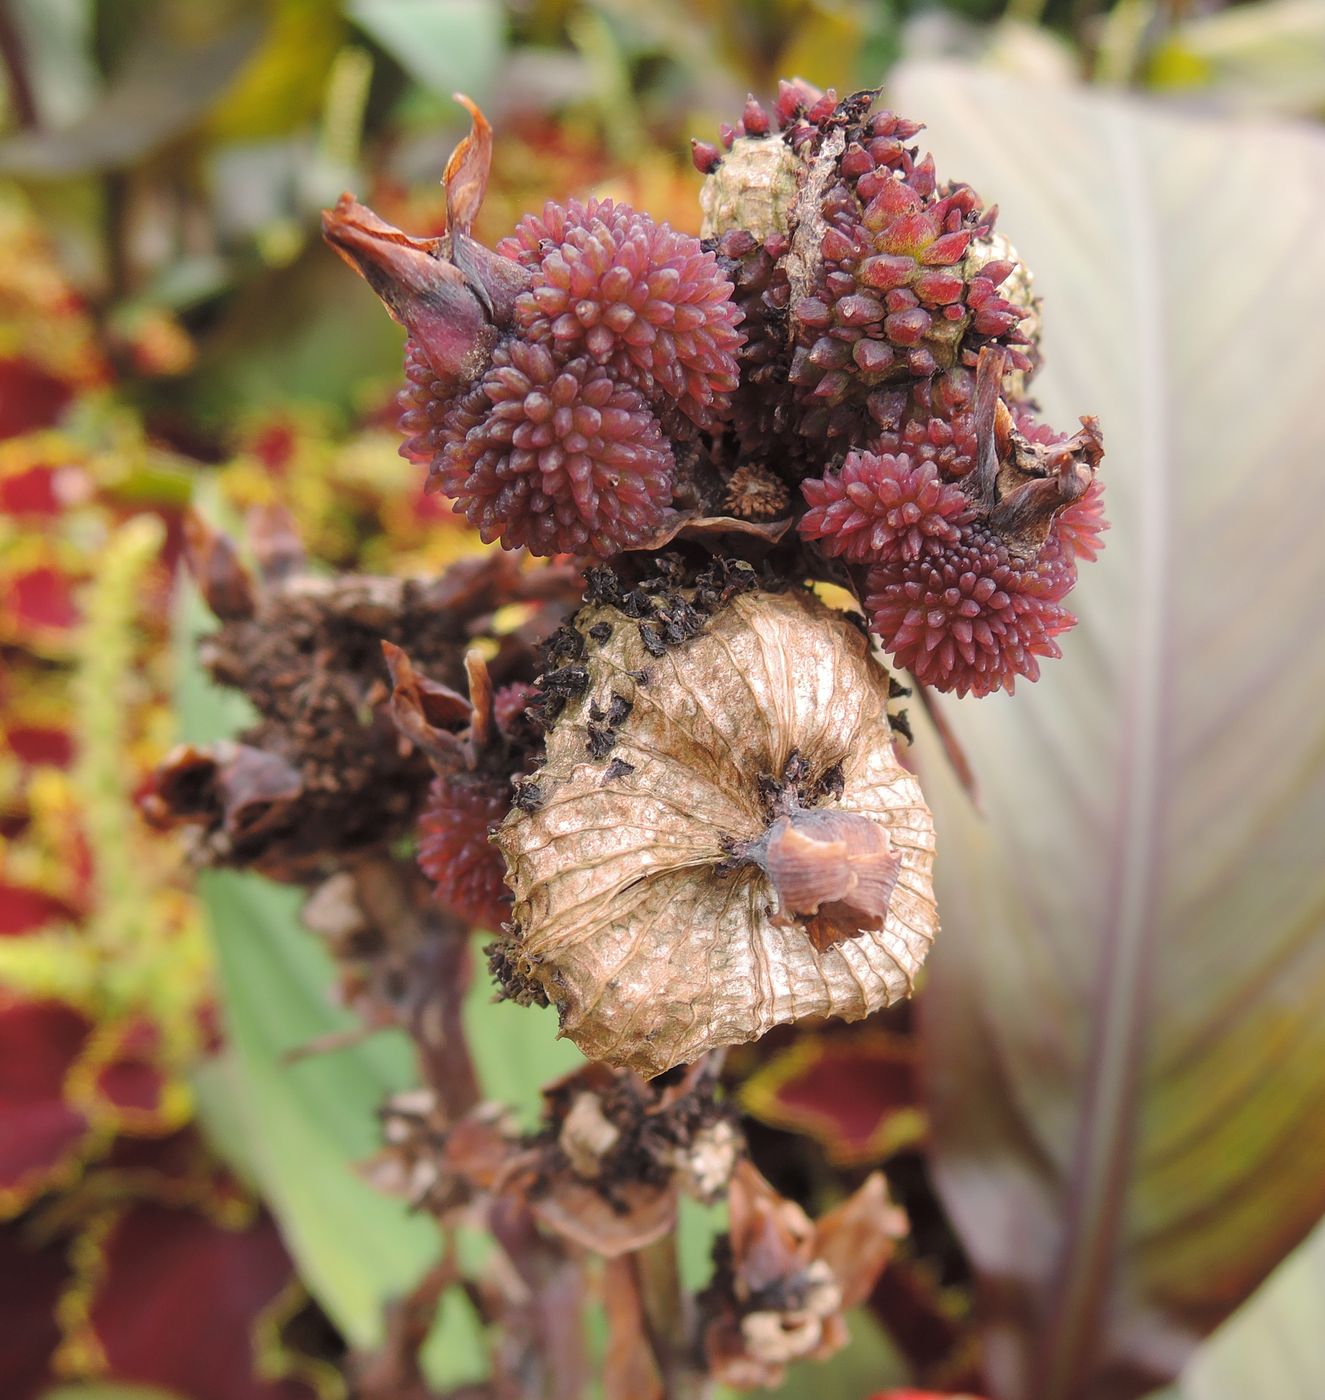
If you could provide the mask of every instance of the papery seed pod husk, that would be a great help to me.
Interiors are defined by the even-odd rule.
[[[563,1030],[589,1057],[654,1075],[716,1047],[759,1038],[775,1025],[811,1016],[862,1017],[907,995],[938,927],[932,887],[933,825],[916,780],[895,758],[886,712],[889,679],[858,628],[808,594],[743,593],[725,605],[689,640],[660,645],[681,609],[660,604],[660,620],[634,617],[614,606],[589,605],[573,621],[585,641],[585,687],[568,701],[548,735],[546,764],[536,777],[543,799],[535,811],[514,810],[497,834],[515,897],[511,966],[558,1006]],[[779,815],[807,808],[837,811],[882,826],[899,861],[895,881],[873,927],[837,935],[788,914],[766,867],[740,853],[757,850]],[[779,776],[795,772],[796,783],[779,789]],[[603,716],[619,716],[604,738]]]

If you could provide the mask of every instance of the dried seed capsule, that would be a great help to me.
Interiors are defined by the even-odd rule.
[[[708,165],[700,197],[705,236],[715,239],[720,255],[740,262],[732,271],[746,342],[741,358],[743,384],[734,397],[733,422],[744,450],[764,457],[775,444],[782,459],[866,445],[882,422],[891,391],[924,383],[943,371],[974,366],[982,346],[1001,346],[1008,358],[1010,391],[1021,396],[1037,362],[1038,314],[1027,271],[1009,243],[993,231],[994,214],[966,184],[939,184],[932,159],[907,144],[921,126],[885,111],[869,114],[875,92],[865,90],[842,99],[781,94],[776,107],[782,138],[751,131],[748,121],[720,163]],[[777,395],[746,393],[753,374],[762,372],[766,383],[791,386]]]
[[[546,799],[536,811],[513,810],[496,836],[510,872],[517,938],[508,951],[519,975],[557,1004],[564,1031],[588,1056],[653,1075],[717,1046],[755,1039],[777,1024],[823,1014],[856,1019],[907,995],[938,926],[931,882],[934,830],[916,780],[896,762],[887,723],[888,674],[871,658],[860,630],[806,593],[752,593],[732,597],[694,637],[646,653],[639,626],[613,605],[588,605],[574,621],[580,632],[611,623],[609,640],[586,655],[588,685],[566,705],[547,738],[547,760],[537,779]],[[614,768],[585,754],[591,707],[607,711],[617,694],[632,704],[615,731]],[[647,666],[647,685],[630,676]]]

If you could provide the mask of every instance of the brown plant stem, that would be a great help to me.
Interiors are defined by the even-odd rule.
[[[401,1010],[402,1022],[415,1044],[423,1077],[451,1121],[459,1119],[479,1102],[481,1096],[476,1072],[465,1036],[462,1018],[464,998],[472,977],[471,935],[466,927],[442,913],[432,902],[428,886],[412,863],[384,855],[369,855],[352,865],[358,903],[368,922],[381,931],[385,946],[401,950],[410,968],[410,996]]]
[[[676,1234],[674,1230],[630,1257],[642,1305],[644,1327],[662,1382],[664,1400],[703,1400],[711,1394],[711,1387],[700,1358],[693,1301],[682,1288],[677,1257]]]
[[[704,1400],[713,1390],[702,1355],[698,1319],[693,1298],[685,1290],[680,1279],[676,1229],[628,1257],[641,1301],[645,1331],[662,1381],[664,1400]],[[721,1047],[702,1056],[687,1072],[691,1093],[720,1076],[729,1048]]]
[[[504,1400],[582,1400],[591,1376],[582,1325],[586,1296],[583,1262],[542,1236],[527,1203],[508,1196],[491,1200],[486,1215],[488,1229],[509,1260],[515,1287],[506,1287],[508,1296],[494,1353],[494,1394]]]
[[[442,1297],[460,1278],[449,1231],[443,1256],[410,1292],[387,1307],[386,1334],[380,1347],[371,1353],[351,1354],[348,1364],[355,1400],[427,1400],[432,1393],[427,1386],[420,1361],[420,1352],[435,1321]]]

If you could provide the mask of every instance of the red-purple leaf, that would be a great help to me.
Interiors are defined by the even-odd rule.
[[[860,1030],[844,1035],[805,1035],[772,1057],[742,1086],[741,1097],[746,1111],[774,1126],[807,1134],[822,1144],[832,1160],[848,1165],[878,1161],[923,1139],[926,1124],[917,1100],[915,1044],[906,1037],[875,1030]]]
[[[196,1212],[145,1202],[133,1205],[114,1223],[103,1245],[103,1263],[88,1317],[114,1379],[162,1387],[202,1400],[313,1400],[313,1388],[293,1378],[276,1379],[267,1368],[275,1358],[261,1356],[260,1335],[265,1315],[292,1280],[291,1264],[270,1217],[263,1215],[246,1228],[227,1228]]]
[[[91,1022],[79,1011],[59,1001],[19,1001],[6,998],[0,1002],[0,1123],[0,1219],[14,1215],[47,1185],[75,1171],[91,1130],[86,1115],[65,1098],[65,1082],[82,1051],[92,1030]]]
[[[0,1225],[0,1372],[8,1400],[34,1400],[47,1392],[54,1380],[51,1362],[61,1336],[55,1308],[69,1278],[63,1241],[38,1241],[23,1220]]]

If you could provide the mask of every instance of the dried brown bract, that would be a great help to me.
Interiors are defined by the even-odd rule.
[[[779,1023],[828,1014],[854,1020],[907,995],[938,926],[932,888],[933,827],[916,781],[896,760],[886,714],[889,680],[858,628],[805,592],[746,592],[727,599],[711,580],[687,590],[659,582],[609,602],[592,601],[572,623],[584,646],[573,691],[560,696],[534,810],[514,809],[498,833],[515,895],[514,935],[501,949],[509,990],[523,997],[541,992],[559,1008],[563,1030],[588,1056],[653,1075],[719,1046],[755,1039]],[[731,573],[733,590],[753,581],[747,566]]]
[[[451,1118],[434,1090],[421,1088],[402,1091],[386,1101],[381,1111],[385,1147],[364,1168],[367,1178],[382,1191],[407,1198],[414,1207],[427,1209],[440,1216],[473,1200],[477,1195],[494,1190],[519,1146],[518,1132],[508,1112],[500,1104],[481,1103],[456,1121]]]
[[[644,1248],[673,1230],[681,1192],[710,1203],[725,1191],[743,1144],[732,1118],[714,1098],[712,1078],[698,1065],[675,1084],[655,1089],[630,1072],[592,1064],[545,1090],[547,1127],[534,1146],[534,1152],[512,1176],[508,1186],[523,1185],[539,1222],[571,1243],[610,1259]]]
[[[704,1349],[712,1378],[739,1388],[778,1386],[788,1363],[808,1358],[821,1359],[840,1349],[848,1339],[843,1313],[865,1299],[907,1228],[904,1214],[890,1203],[883,1175],[874,1172],[854,1194],[815,1223],[796,1203],[779,1195],[749,1162],[740,1163],[730,1190],[731,1233],[719,1248],[716,1277],[701,1301],[705,1318]]]
[[[544,1127],[523,1139],[499,1105],[482,1104],[453,1119],[432,1090],[409,1090],[387,1101],[382,1114],[386,1145],[366,1170],[375,1184],[441,1216],[482,1200],[515,1202],[563,1242],[610,1259],[647,1247],[674,1229],[679,1196],[683,1193],[710,1204],[724,1193],[742,1152],[742,1141],[731,1114],[714,1098],[715,1078],[698,1065],[672,1085],[653,1087],[631,1072],[591,1064],[545,1089]]]

